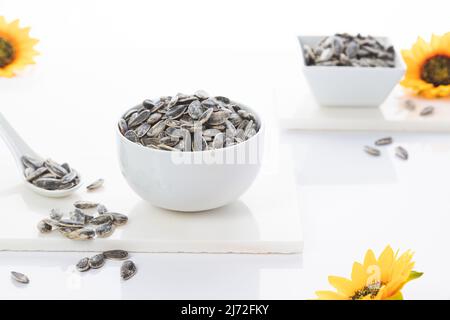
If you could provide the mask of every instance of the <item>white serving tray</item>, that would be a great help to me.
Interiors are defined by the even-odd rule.
[[[305,83],[299,88],[281,89],[277,91],[276,97],[278,108],[283,110],[280,120],[281,127],[288,129],[311,130],[335,130],[358,131],[392,131],[415,132],[450,132],[450,99],[428,100],[405,96],[401,88],[397,87],[379,108],[361,107],[325,107],[318,105]],[[420,110],[427,105],[435,105],[435,111],[433,115],[423,117],[419,115]],[[406,99],[413,100],[417,106],[415,111],[408,110],[403,104]]]
[[[253,186],[239,201],[219,209],[198,213],[185,213],[168,211],[154,207],[134,196],[117,169],[113,170],[106,177],[105,187],[97,192],[88,193],[82,189],[74,196],[64,199],[48,199],[35,194],[19,182],[11,187],[7,186],[8,181],[19,180],[14,178],[17,172],[9,170],[0,183],[0,205],[2,209],[0,231],[0,250],[53,251],[100,251],[109,249],[120,248],[135,252],[183,252],[206,253],[297,253],[301,252],[303,241],[299,210],[297,204],[297,190],[290,161],[291,157],[282,151],[279,155],[283,162],[273,159],[266,162]],[[51,207],[71,210],[73,201],[83,199],[102,202],[113,211],[122,212],[129,215],[129,224],[116,229],[115,233],[109,238],[90,241],[75,241],[64,238],[57,232],[49,234],[39,234],[36,228],[37,221],[47,216]],[[0,143],[1,158],[0,165],[9,166],[6,147]],[[221,192],[219,185],[216,192]]]

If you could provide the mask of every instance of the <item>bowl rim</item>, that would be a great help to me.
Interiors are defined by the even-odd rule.
[[[234,148],[238,148],[239,146],[243,146],[256,139],[264,132],[265,126],[264,122],[260,114],[254,111],[254,109],[249,107],[246,105],[235,101],[230,99],[230,102],[233,103],[239,104],[239,106],[256,115],[259,120],[260,124],[259,129],[256,134],[247,140],[237,144],[231,146],[225,147],[218,149],[207,150],[197,151],[165,150],[161,150],[148,147],[142,145],[131,141],[126,138],[120,131],[118,124],[120,120],[125,113],[132,108],[129,109],[123,113],[121,115],[116,122],[115,127],[116,133],[121,141],[133,146],[141,148],[144,150],[149,150],[152,152],[158,152],[170,155],[171,154],[194,154],[205,153],[209,152],[212,153],[219,152],[228,151]]]
[[[306,69],[315,69],[338,70],[365,70],[371,72],[382,70],[397,70],[406,71],[406,66],[402,57],[390,37],[386,36],[372,36],[373,38],[382,40],[393,46],[395,54],[395,58],[396,64],[394,67],[372,67],[350,66],[324,66],[310,65],[306,65],[303,47],[305,39],[322,38],[328,37],[331,35],[303,35],[301,34],[296,36],[297,41],[299,50],[301,55],[301,59],[302,67]]]

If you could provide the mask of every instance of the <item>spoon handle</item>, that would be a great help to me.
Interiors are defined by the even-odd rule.
[[[24,154],[36,158],[40,158],[25,142],[19,135],[2,114],[0,111],[0,135],[3,139],[9,148],[15,159],[17,165],[20,171],[24,170],[23,169],[21,158]]]

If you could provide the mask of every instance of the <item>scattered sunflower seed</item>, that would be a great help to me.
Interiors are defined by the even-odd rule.
[[[375,141],[375,145],[378,146],[388,145],[392,143],[393,141],[392,137],[384,137],[386,138],[382,138]]]
[[[128,261],[124,261],[121,267],[120,273],[123,280],[128,280],[134,276],[137,272],[137,268],[135,264],[130,260],[126,260]]]
[[[80,272],[84,272],[89,270],[90,268],[89,262],[89,258],[87,257],[83,258],[76,264],[76,269]]]
[[[107,259],[116,260],[123,260],[127,259],[129,255],[127,251],[123,250],[111,250],[103,252],[104,257]]]
[[[18,272],[12,271],[11,274],[12,279],[20,283],[24,284],[28,284],[30,282],[28,277],[24,274]]]
[[[66,216],[58,209],[52,209],[50,213],[50,219],[44,219],[39,222],[37,226],[39,231],[42,233],[48,233],[54,230],[56,230],[65,237],[72,240],[91,240],[97,238],[109,237],[115,231],[116,227],[122,226],[127,223],[128,219],[126,215],[108,211],[104,205],[86,201],[78,201],[74,203],[75,209]],[[84,210],[94,209],[96,208],[97,213],[93,215],[89,214]]]
[[[426,116],[431,115],[434,111],[434,107],[432,106],[429,106],[425,107],[425,108],[421,110],[420,115],[421,116]]]
[[[87,209],[96,208],[99,204],[95,202],[85,201],[83,201],[79,200],[81,201],[76,201],[74,204],[75,207],[79,209]]]
[[[53,229],[52,225],[48,224],[45,220],[40,220],[37,226],[37,227],[40,233],[48,233],[52,231]]]
[[[408,160],[409,156],[409,155],[406,149],[400,146],[398,146],[395,151],[396,156],[403,160]]]
[[[405,108],[409,110],[410,111],[414,111],[416,108],[416,104],[411,100],[406,100],[404,103]]]
[[[103,184],[104,183],[104,179],[101,178],[97,180],[90,184],[85,188],[89,191],[90,191],[100,188]]]
[[[90,258],[88,263],[90,268],[94,269],[98,269],[105,265],[105,259],[103,255],[104,254],[98,254],[96,255],[95,255]]]
[[[365,146],[364,149],[364,151],[370,155],[375,156],[380,156],[381,153],[380,150],[377,149],[369,146]]]

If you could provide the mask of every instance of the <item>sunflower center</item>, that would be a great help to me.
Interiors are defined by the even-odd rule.
[[[13,61],[14,57],[14,49],[10,42],[9,42],[3,38],[0,37],[0,68],[1,68],[7,65]]]
[[[373,282],[372,284],[368,285],[361,289],[356,291],[352,297],[350,298],[353,300],[358,300],[363,298],[367,296],[368,295],[370,295],[371,298],[375,298],[381,288],[382,284],[381,282]]]
[[[427,60],[422,68],[421,77],[423,80],[436,86],[443,85],[450,85],[450,57],[444,56],[442,55],[438,55]]]

